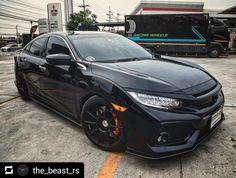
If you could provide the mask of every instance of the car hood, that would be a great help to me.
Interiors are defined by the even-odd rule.
[[[144,60],[123,62],[109,63],[93,63],[92,68],[92,72],[97,75],[101,76],[107,79],[111,80],[115,83],[124,88],[128,88],[132,89],[141,90],[161,92],[174,92],[195,86],[203,83],[207,81],[212,79],[207,73],[192,66],[174,62],[162,60],[153,60]]]

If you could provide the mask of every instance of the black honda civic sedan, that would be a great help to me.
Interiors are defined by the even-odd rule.
[[[223,113],[224,98],[221,84],[205,70],[196,64],[168,57],[153,55],[139,45],[120,35],[102,32],[55,32],[42,35],[31,41],[15,58],[15,82],[21,97],[25,100],[33,100],[83,127],[88,139],[101,149],[112,151],[119,151],[123,150],[137,155],[149,158],[162,158],[187,152],[192,150],[218,127],[224,118]]]

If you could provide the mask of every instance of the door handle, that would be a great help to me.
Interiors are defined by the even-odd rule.
[[[47,70],[46,67],[44,67],[40,65],[39,64],[39,69],[43,72],[45,72]]]

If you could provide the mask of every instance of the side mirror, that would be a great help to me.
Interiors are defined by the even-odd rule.
[[[52,55],[48,55],[47,54],[46,59],[49,64],[56,65],[71,65],[72,63],[71,57],[69,55],[65,54],[50,54]]]

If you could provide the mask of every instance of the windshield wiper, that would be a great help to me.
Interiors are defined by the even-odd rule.
[[[152,59],[154,58],[142,57],[135,57],[131,58],[126,58],[122,59],[108,60],[96,60],[92,62],[110,63],[121,62],[136,61],[141,60]]]
[[[132,58],[119,59],[115,61],[117,62],[121,62],[132,61],[144,60],[148,59],[152,59],[153,58],[143,57],[134,57]]]

